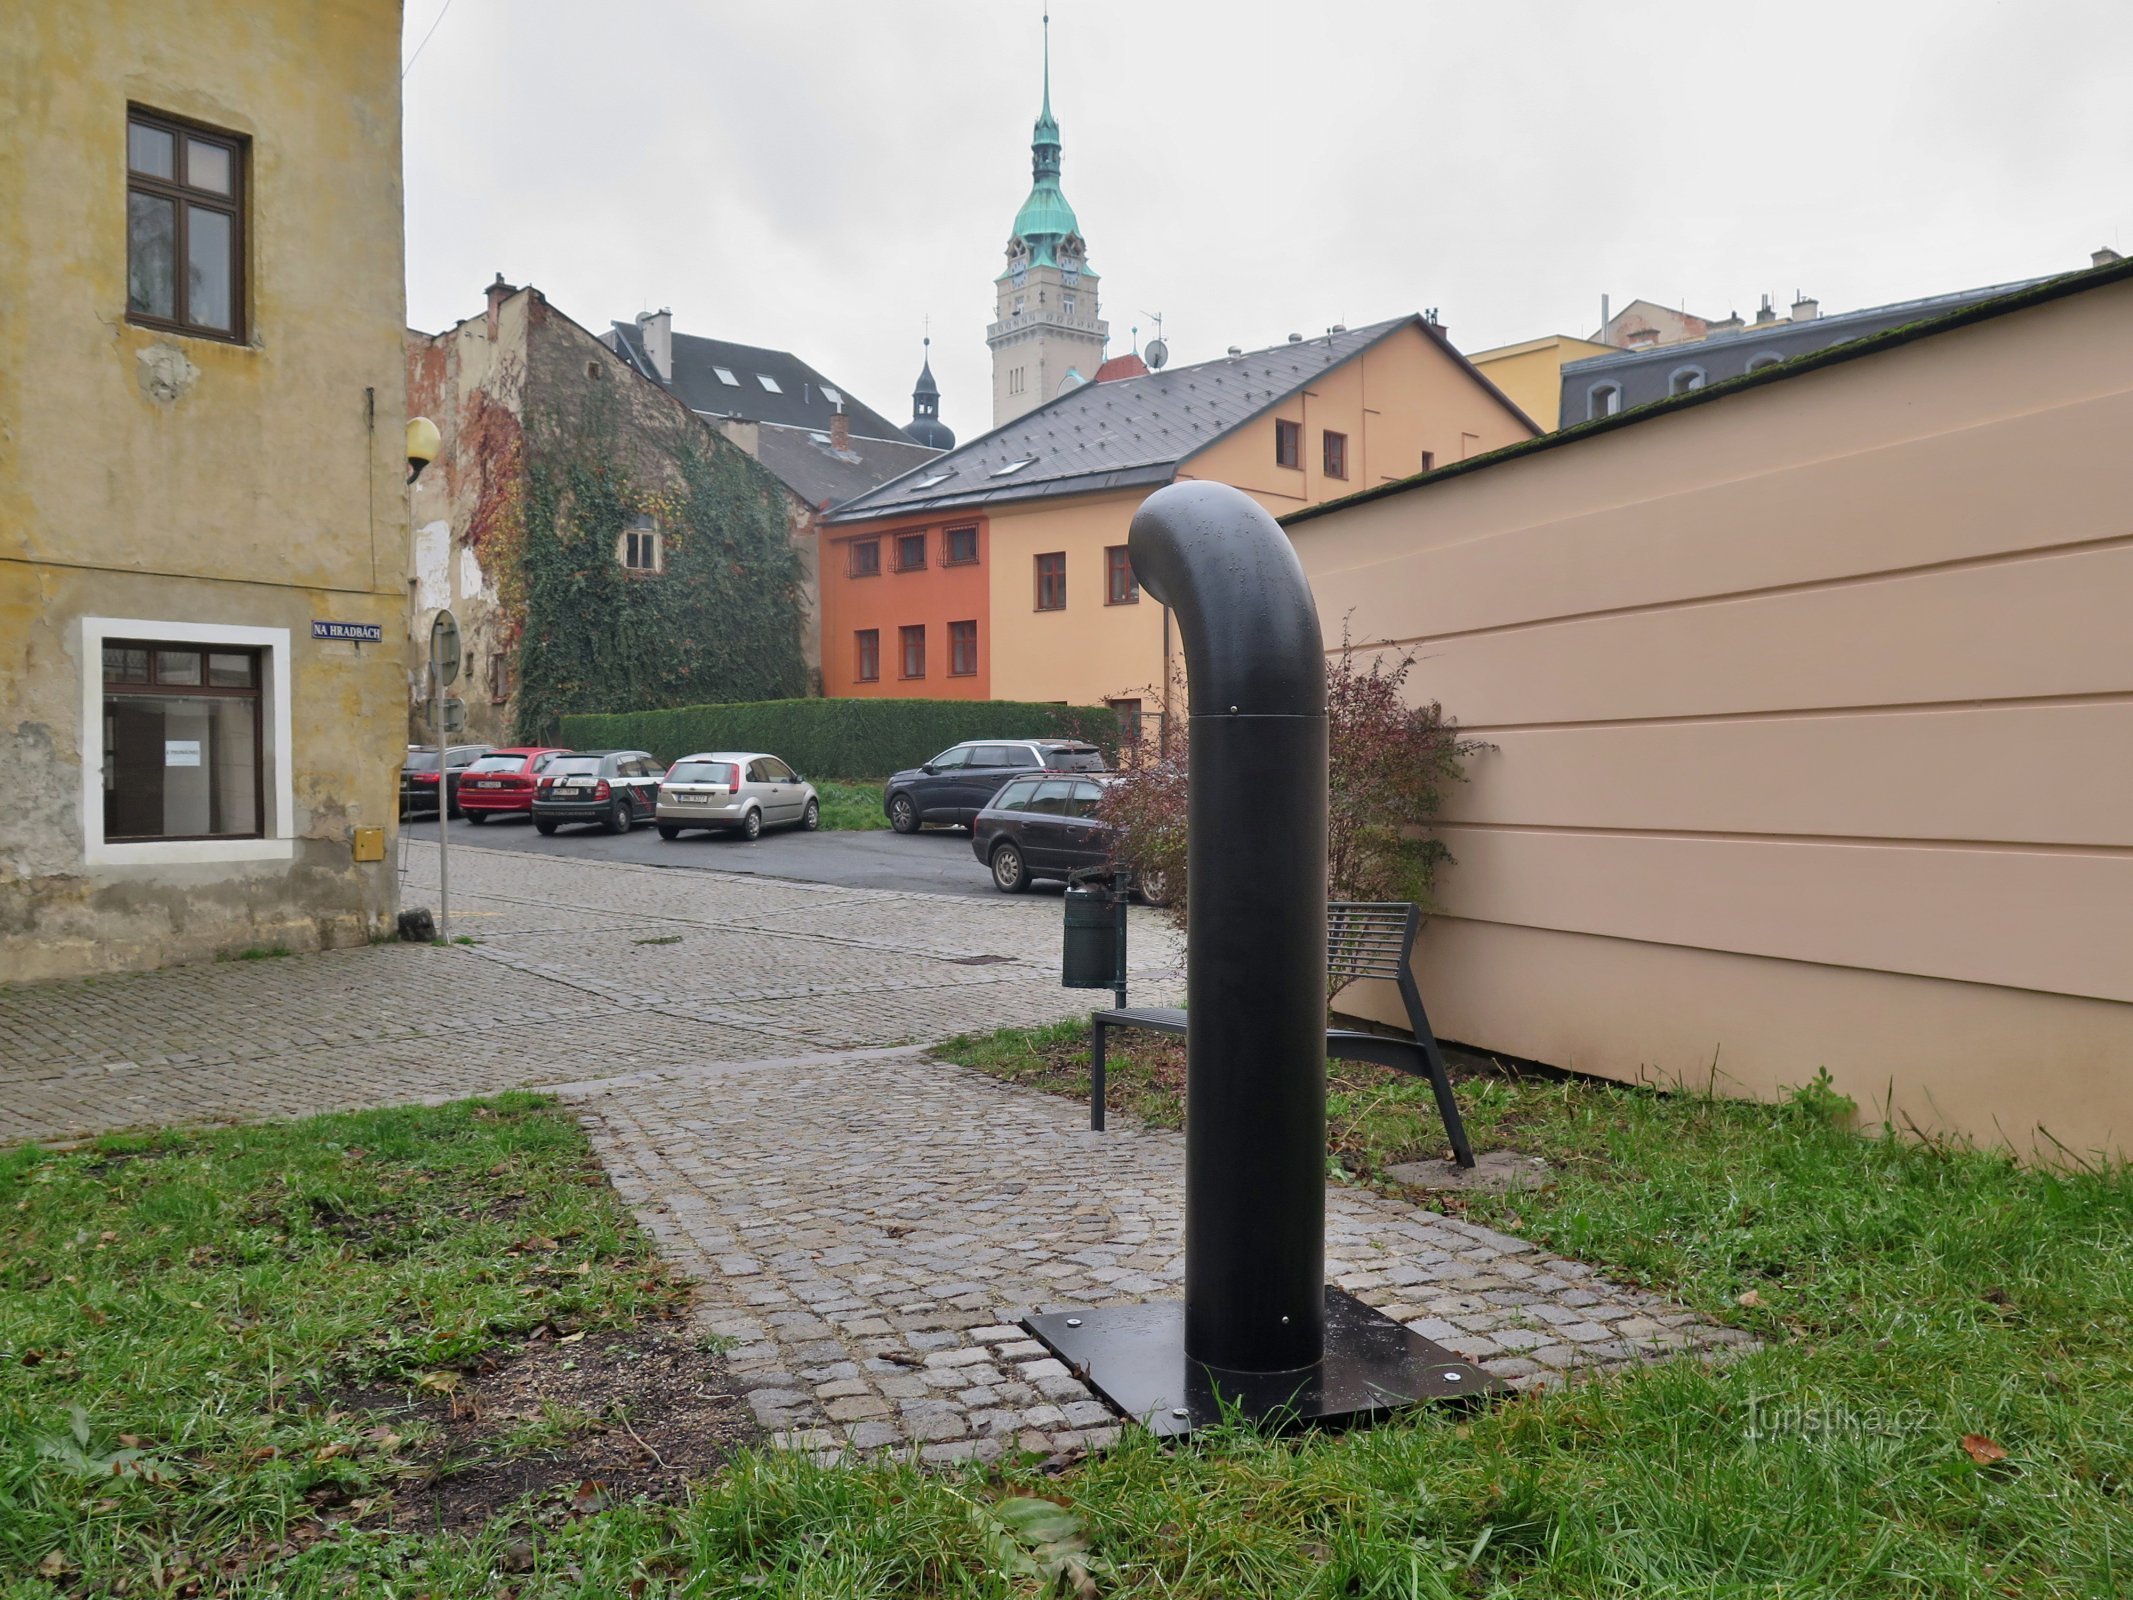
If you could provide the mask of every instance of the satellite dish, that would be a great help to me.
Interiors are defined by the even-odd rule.
[[[1150,370],[1160,370],[1167,362],[1169,353],[1167,343],[1159,337],[1150,341],[1144,353],[1144,358]]]

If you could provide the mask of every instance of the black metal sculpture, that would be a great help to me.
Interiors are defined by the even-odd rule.
[[[1185,1301],[1033,1316],[1026,1325],[1121,1411],[1169,1434],[1214,1420],[1225,1401],[1253,1416],[1315,1421],[1371,1415],[1426,1397],[1479,1393],[1494,1386],[1482,1371],[1324,1283],[1327,760],[1324,650],[1314,599],[1289,540],[1269,514],[1241,491],[1214,483],[1182,483],[1151,495],[1131,524],[1130,557],[1143,588],[1176,613],[1187,663],[1193,776],[1189,805]]]

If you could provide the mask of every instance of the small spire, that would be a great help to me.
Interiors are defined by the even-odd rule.
[[[1051,112],[1049,104],[1049,14],[1047,5],[1044,10],[1042,19],[1043,27],[1043,117],[1047,121],[1051,120]]]

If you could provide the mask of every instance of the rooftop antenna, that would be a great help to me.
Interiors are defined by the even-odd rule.
[[[1158,371],[1168,362],[1169,354],[1166,340],[1163,335],[1163,314],[1144,311],[1143,315],[1150,316],[1156,326],[1156,334],[1147,347],[1143,357],[1151,371]]]

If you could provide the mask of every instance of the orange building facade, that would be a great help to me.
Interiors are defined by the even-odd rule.
[[[1132,515],[1152,490],[1176,479],[1213,479],[1245,490],[1276,516],[1532,438],[1536,427],[1422,317],[1409,317],[1225,359],[1081,387],[832,511],[820,528],[824,695],[959,698],[1108,705],[1147,732],[1173,678],[1175,634],[1160,603],[1142,593],[1125,552]]]
[[[985,515],[951,514],[893,519],[855,529],[822,528],[820,557],[823,694],[830,697],[991,698],[991,647],[988,590],[989,526]]]

